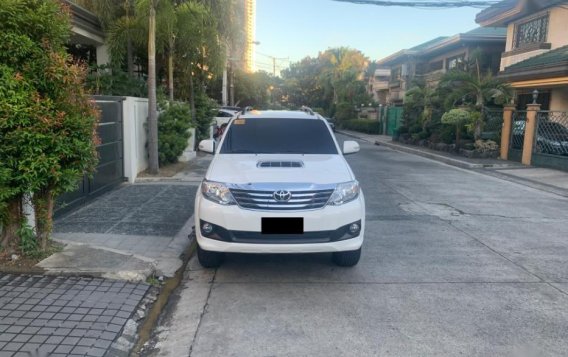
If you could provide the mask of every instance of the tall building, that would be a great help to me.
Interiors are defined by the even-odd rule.
[[[245,0],[245,28],[246,32],[245,57],[245,67],[246,71],[250,72],[254,72],[256,70],[255,61],[255,46],[256,38],[255,40],[256,20],[256,0]]]

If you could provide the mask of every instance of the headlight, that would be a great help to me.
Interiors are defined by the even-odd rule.
[[[204,180],[202,183],[201,188],[202,193],[205,198],[219,204],[224,205],[232,205],[236,203],[232,195],[227,186],[221,183]]]
[[[349,182],[338,184],[335,189],[328,202],[328,205],[340,205],[354,200],[358,197],[360,190],[359,184],[356,180],[351,182]]]

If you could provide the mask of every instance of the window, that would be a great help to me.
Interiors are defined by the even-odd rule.
[[[528,104],[533,103],[533,96],[532,91],[519,91],[517,95],[517,99],[516,101],[518,110],[526,110]],[[550,110],[550,92],[540,90],[537,100],[537,104],[541,104],[541,110]]]
[[[547,13],[546,15],[537,17],[525,22],[516,25],[515,33],[514,46],[516,48],[521,48],[533,44],[545,43],[547,39],[549,16]]]
[[[253,119],[247,118],[234,120],[226,135],[220,153],[229,154],[249,153],[258,154],[262,153],[269,154],[287,153],[304,154],[338,154],[335,143],[325,122],[314,119],[284,119],[262,118]]]
[[[462,68],[464,64],[465,56],[464,54],[460,54],[462,55],[455,56],[447,59],[447,69],[455,69]]]
[[[431,72],[443,69],[443,60],[441,60],[439,61],[433,62],[428,65],[429,72]]]
[[[398,68],[393,69],[391,73],[391,81],[397,81],[401,79],[401,74],[402,70],[401,67],[396,67]]]

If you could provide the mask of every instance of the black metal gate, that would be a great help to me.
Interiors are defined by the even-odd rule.
[[[522,152],[524,144],[525,128],[526,127],[527,111],[515,111],[512,115],[512,122],[510,142],[509,152],[508,156],[510,160],[514,161],[521,162],[522,156]]]
[[[66,193],[58,197],[56,210],[58,214],[68,210],[77,205],[83,203],[89,199],[109,190],[124,181],[123,138],[122,97],[98,96],[94,96],[95,101],[101,113],[97,131],[100,139],[100,143],[97,147],[97,151],[99,156],[99,161],[95,173],[92,178],[84,176],[80,182],[77,190]]]

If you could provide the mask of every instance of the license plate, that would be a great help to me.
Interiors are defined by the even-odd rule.
[[[268,218],[263,217],[261,220],[261,234],[304,234],[304,221],[302,217],[286,218],[279,217],[275,218],[272,217]]]

